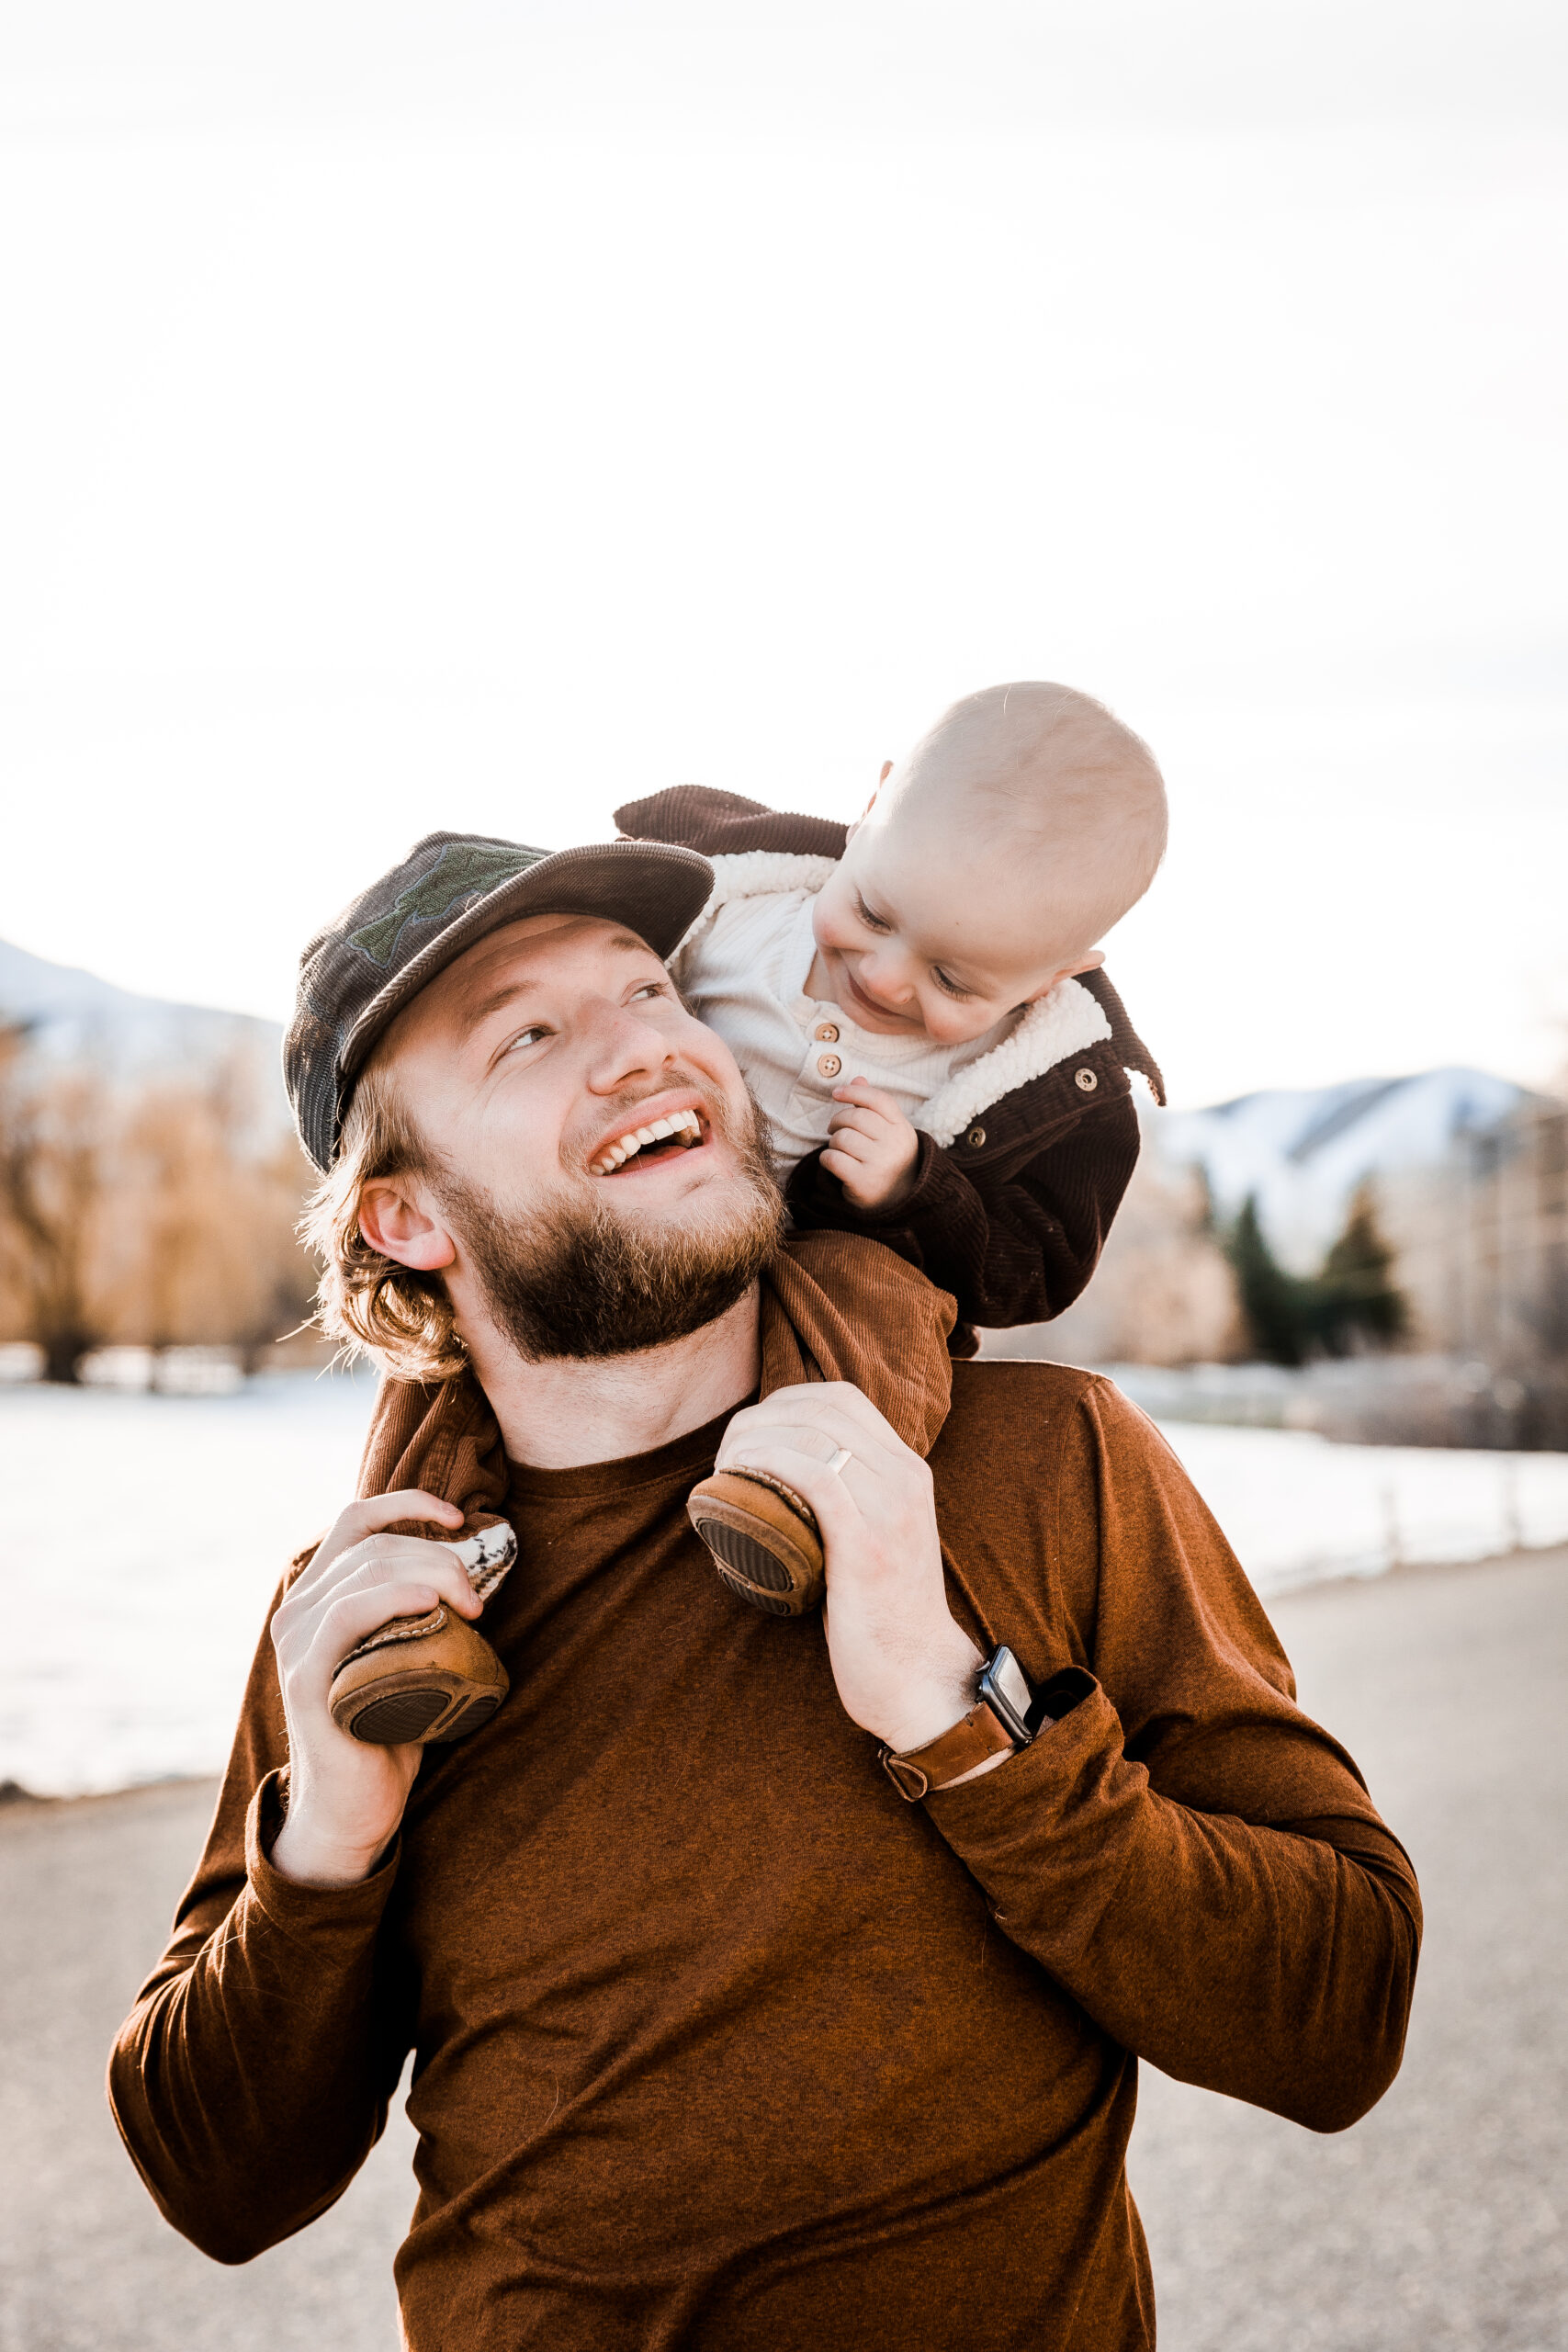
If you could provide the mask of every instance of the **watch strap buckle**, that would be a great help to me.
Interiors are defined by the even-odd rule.
[[[884,1770],[901,1796],[910,1803],[917,1802],[926,1794],[930,1787],[929,1777],[922,1769],[884,1745],[879,1751],[879,1759]]]
[[[998,1755],[1012,1752],[1019,1744],[1012,1732],[984,1698],[944,1732],[915,1750],[897,1753],[884,1747],[880,1757],[885,1770],[902,1796],[909,1803],[940,1790]]]

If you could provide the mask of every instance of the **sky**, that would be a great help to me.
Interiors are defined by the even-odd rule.
[[[1509,0],[798,0],[789,8],[655,0],[284,0],[262,12],[185,0],[0,5],[0,937],[151,993],[285,1017],[299,950],[319,923],[427,831],[465,828],[550,846],[607,835],[616,802],[683,780],[846,817],[949,699],[998,679],[1059,678],[1100,695],[1154,744],[1171,787],[1172,849],[1152,893],[1108,941],[1109,967],[1181,1104],[1459,1061],[1541,1084],[1568,1063],[1568,11]]]

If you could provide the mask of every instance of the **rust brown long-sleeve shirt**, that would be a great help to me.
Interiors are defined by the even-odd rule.
[[[209,1843],[165,1954],[123,2031],[109,2070],[116,2118],[168,2219],[218,2259],[241,2261],[307,2222],[340,2193],[378,2132],[410,2048],[420,2201],[396,2270],[413,2352],[547,2345],[560,2352],[1081,2348],[1110,2352],[1153,2344],[1151,2281],[1124,2169],[1137,2059],[1324,2130],[1348,2124],[1379,2097],[1399,2064],[1420,1921],[1415,1878],[1344,1752],[1293,1706],[1289,1666],[1223,1537],[1155,1430],[1105,1382],[1066,1367],[989,1362],[954,1367],[953,1411],[931,1455],[954,1611],[983,1644],[1009,1640],[1036,1684],[1066,1663],[1088,1668],[1098,1688],[1032,1747],[970,1785],[907,1805],[837,1701],[819,1619],[781,1623],[736,1603],[687,1525],[684,1496],[712,1464],[721,1423],[641,1457],[565,1472],[517,1471],[510,1498],[523,1555],[485,1619],[513,1687],[492,1724],[458,1748],[428,1753],[396,1848],[368,1883],[329,1893],[286,1883],[267,1862],[285,1750],[270,1646],[263,1641]]]

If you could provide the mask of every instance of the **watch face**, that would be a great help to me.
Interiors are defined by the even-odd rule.
[[[990,1664],[989,1678],[997,1692],[1021,1724],[1026,1723],[1032,1702],[1032,1693],[1018,1662],[1010,1648],[998,1648]]]
[[[1004,1720],[1013,1737],[1026,1744],[1030,1735],[1030,1709],[1034,1703],[1034,1692],[1022,1676],[1022,1668],[1010,1649],[1000,1649],[980,1677],[980,1689]]]

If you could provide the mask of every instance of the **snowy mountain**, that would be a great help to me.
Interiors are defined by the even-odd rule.
[[[1495,1128],[1529,1097],[1522,1087],[1483,1072],[1456,1067],[1395,1079],[1358,1080],[1318,1090],[1265,1091],[1202,1110],[1152,1114],[1155,1148],[1168,1165],[1201,1167],[1221,1216],[1230,1216],[1254,1193],[1265,1229],[1280,1259],[1300,1272],[1313,1270],[1340,1230],[1349,1199],[1363,1179],[1432,1166],[1446,1158],[1461,1137]]]
[[[277,1024],[252,1016],[167,1001],[133,993],[78,968],[62,967],[0,941],[0,1023],[24,1027],[29,1052],[58,1063],[92,1062],[118,1080],[133,1083],[181,1074],[191,1075],[237,1056],[262,1080],[262,1091],[276,1094],[280,1116],[288,1115],[279,1071],[281,1033]]]

